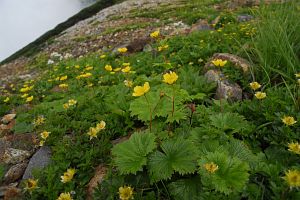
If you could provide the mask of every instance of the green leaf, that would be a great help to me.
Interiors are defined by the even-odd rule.
[[[194,178],[185,179],[181,179],[171,183],[171,184],[168,185],[168,187],[172,196],[173,196],[175,200],[186,200],[199,199],[196,197],[199,197],[202,193],[201,189],[199,188],[202,188],[201,179],[198,177],[192,177]]]
[[[212,152],[214,153],[209,152],[208,154],[198,161],[199,166],[199,172],[202,179],[202,183],[207,186],[218,191],[222,192],[228,195],[233,192],[240,192],[248,181],[249,174],[248,172],[249,168],[248,164],[235,157],[229,157],[227,153],[221,152]],[[218,165],[218,170],[212,173],[208,172],[204,167],[204,165],[212,162]]]
[[[138,171],[142,171],[142,167],[146,164],[147,160],[146,156],[156,148],[155,137],[156,136],[152,133],[144,132],[140,132],[138,133],[134,133],[130,138],[130,139],[113,147],[112,152],[116,164],[122,175],[123,174],[127,174],[131,173],[135,174]]]
[[[132,117],[133,116],[137,116],[140,120],[145,122],[150,121],[150,115],[151,111],[149,110],[153,110],[158,103],[159,103],[160,99],[159,93],[156,91],[150,91],[144,96],[138,97],[135,99],[134,99],[130,105],[130,109]],[[153,114],[153,120],[154,118],[155,114],[154,116]]]
[[[191,143],[181,138],[170,140],[162,142],[161,147],[162,151],[157,151],[153,153],[150,157],[149,162],[149,170],[151,175],[152,181],[157,181],[165,179],[170,179],[174,171],[182,175],[195,172],[196,167],[195,158],[195,152],[193,148]]]
[[[246,121],[244,117],[236,113],[220,113],[210,116],[211,124],[215,127],[226,132],[227,131],[229,131],[231,133],[246,132],[244,131],[248,132],[252,129],[251,128],[250,124]]]

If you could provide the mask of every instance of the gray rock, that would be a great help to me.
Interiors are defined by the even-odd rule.
[[[215,97],[217,99],[227,99],[233,101],[237,101],[242,100],[242,90],[239,85],[235,83],[231,83],[226,80],[222,81],[219,81]]]
[[[238,22],[244,22],[252,20],[254,17],[250,15],[246,14],[242,14],[244,15],[239,15],[237,18]]]
[[[16,149],[12,148],[6,148],[4,154],[1,158],[0,156],[0,161],[1,161],[7,164],[16,164],[22,162],[31,156],[30,152],[25,150]]]
[[[12,166],[6,173],[4,177],[4,183],[8,184],[11,183],[15,182],[16,181],[22,177],[24,172],[26,168],[28,163],[26,162],[22,162],[24,163],[20,163]]]
[[[45,146],[43,146],[34,154],[30,160],[28,165],[23,176],[23,179],[33,178],[32,173],[34,169],[41,169],[45,167],[50,164],[51,158],[51,150],[49,147]]]
[[[231,83],[227,80],[226,79],[223,73],[219,70],[208,70],[204,76],[206,77],[208,81],[212,82],[216,82],[218,85],[216,92],[215,98],[218,99],[228,99],[232,101],[242,100],[242,90],[239,85],[235,83]]]

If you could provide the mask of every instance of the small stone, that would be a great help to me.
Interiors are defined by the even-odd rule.
[[[199,31],[210,30],[214,30],[213,27],[209,24],[207,20],[200,19],[199,21],[192,25],[192,27],[190,31],[190,32]]]
[[[7,172],[4,177],[4,183],[8,184],[11,183],[15,182],[16,181],[22,177],[25,170],[27,166],[27,162],[22,162],[24,163],[20,163],[12,166]]]
[[[102,165],[97,166],[93,177],[90,181],[88,185],[87,194],[87,200],[91,200],[93,196],[94,189],[103,181],[107,173],[108,169],[107,167],[101,164]]]
[[[1,161],[7,164],[16,164],[21,162],[25,160],[31,156],[30,152],[25,150],[16,149],[12,148],[7,148],[4,153],[4,155],[0,158],[0,162]]]
[[[16,114],[8,114],[4,116],[3,117],[1,120],[2,123],[7,124],[13,120],[16,116]]]
[[[252,20],[254,17],[250,15],[245,14],[243,15],[239,15],[237,18],[238,22],[244,22]]]
[[[34,154],[30,160],[28,165],[23,176],[23,179],[26,179],[33,178],[32,173],[33,170],[36,169],[41,169],[45,167],[50,164],[51,158],[51,150],[49,147],[45,146],[43,146]]]

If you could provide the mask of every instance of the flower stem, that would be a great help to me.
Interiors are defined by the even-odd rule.
[[[150,112],[150,118],[149,127],[151,133],[152,125],[152,109],[150,104],[145,94],[144,96],[148,104]]]

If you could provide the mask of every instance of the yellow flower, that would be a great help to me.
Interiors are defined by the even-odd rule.
[[[10,98],[8,97],[7,97],[2,101],[6,103],[9,102]]]
[[[39,135],[41,135],[41,139],[42,137],[45,141],[49,135],[51,132],[45,131],[44,131]]]
[[[100,130],[98,131],[105,129],[106,124],[105,121],[102,120],[101,122],[96,125],[96,129]]]
[[[32,101],[34,97],[32,96],[26,98],[26,102],[31,102]]]
[[[266,93],[262,92],[256,92],[255,95],[256,98],[260,100],[266,98]]]
[[[102,59],[106,58],[106,55],[104,54],[99,57]]]
[[[21,98],[25,98],[29,95],[26,93],[22,95]]]
[[[67,193],[61,193],[59,197],[58,196],[57,200],[72,200],[71,194],[69,192]]]
[[[128,49],[125,47],[121,48],[118,48],[118,52],[121,53],[126,53]]]
[[[39,143],[40,148],[42,146],[44,146],[45,141],[43,140],[42,139]]]
[[[287,170],[289,171],[285,173],[285,177],[283,177],[287,182],[290,187],[300,187],[300,171],[298,170]]]
[[[94,138],[97,138],[97,135],[99,131],[97,128],[91,127],[90,128],[87,134],[90,136],[90,140]]]
[[[300,78],[300,73],[296,73],[298,74],[295,74],[296,78]]]
[[[112,71],[117,72],[121,70],[120,66],[119,68],[116,68]]]
[[[129,80],[124,80],[124,83],[126,87],[130,87],[129,88],[133,86],[133,82]]]
[[[151,38],[155,38],[159,37],[160,33],[160,31],[158,30],[153,32],[150,34],[150,35]]]
[[[74,168],[67,169],[67,172],[64,172],[64,174],[65,175],[61,176],[61,182],[65,183],[70,182],[73,178],[74,175],[76,171]]]
[[[29,91],[34,87],[32,86],[28,87],[30,86],[24,86],[24,87],[20,89],[20,92],[24,93]]]
[[[73,106],[73,105],[77,104],[77,101],[73,99],[69,99],[71,100],[68,100],[68,104],[69,106]]]
[[[24,189],[30,192],[33,192],[31,191],[37,188],[39,187],[37,187],[38,181],[38,180],[31,179],[27,179],[25,183],[25,188]]]
[[[252,90],[256,90],[260,88],[262,86],[257,82],[254,82],[250,83],[250,86]]]
[[[130,66],[130,63],[124,63],[121,65],[125,66],[123,67]]]
[[[228,60],[216,59],[211,62],[217,67],[221,67],[226,66],[224,65],[228,62],[226,61]]]
[[[63,83],[65,84],[61,84],[60,83],[59,88],[68,88],[68,84]]]
[[[90,73],[85,73],[83,74],[82,74],[76,77],[76,79],[85,78],[87,78],[93,75]]]
[[[66,75],[61,77],[58,79],[61,81],[67,80],[68,76]]]
[[[176,82],[178,78],[178,75],[174,72],[170,71],[170,72],[163,75],[163,82],[167,83],[168,84],[172,84]]]
[[[210,173],[213,173],[219,169],[218,165],[214,164],[216,163],[210,162],[212,163],[208,163],[204,164],[204,168]]]
[[[288,126],[291,126],[295,124],[296,123],[298,122],[296,121],[295,121],[294,117],[290,116],[285,116],[282,118],[282,122]]]
[[[93,67],[92,66],[88,66],[83,70],[88,71],[89,71],[93,69]]]
[[[69,108],[69,104],[68,103],[64,103],[66,104],[63,104],[63,108],[67,110]]]
[[[91,87],[95,84],[91,83],[90,83],[86,86]]]
[[[159,52],[165,50],[169,48],[169,45],[162,45],[164,46],[159,46],[158,49]]]
[[[112,71],[112,66],[110,65],[105,65],[105,70],[108,71]]]
[[[126,66],[126,67],[122,69],[122,72],[126,73],[130,72],[131,68],[130,66]]]
[[[300,145],[297,141],[296,143],[293,142],[288,144],[289,149],[288,150],[294,153],[299,154],[300,154]]]
[[[145,82],[143,86],[138,86],[134,87],[134,94],[133,92],[132,96],[137,96],[135,97],[141,96],[148,92],[150,90],[150,86],[148,82]]]
[[[42,124],[44,124],[46,119],[42,116],[38,116],[36,119],[35,118],[33,122],[34,126],[38,126]]]
[[[73,66],[77,69],[79,69],[81,67],[78,65]]]
[[[119,196],[120,200],[128,200],[133,199],[133,191],[134,189],[129,186],[125,186],[123,187],[119,187]]]

